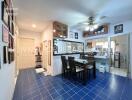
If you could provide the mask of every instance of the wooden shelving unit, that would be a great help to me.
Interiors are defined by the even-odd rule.
[[[68,32],[68,26],[59,22],[55,21],[54,20],[53,25],[54,32],[53,35],[55,37],[61,38],[65,37],[66,39]]]
[[[42,68],[42,58],[41,60],[42,55],[38,54],[39,55],[35,55],[36,61],[36,68]]]
[[[103,26],[99,26],[98,29],[97,29],[92,32],[88,31],[84,31],[83,33],[83,37],[88,37],[95,36],[99,35],[108,34],[108,25],[101,25]]]

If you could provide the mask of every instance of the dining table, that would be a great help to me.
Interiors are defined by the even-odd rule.
[[[86,85],[88,80],[88,72],[87,74],[88,70],[87,72],[89,66],[93,65],[91,66],[93,66],[93,70],[92,73],[93,71],[92,75],[93,73],[93,78],[96,79],[96,64],[95,60],[89,60],[77,58],[75,59],[74,60],[76,64],[77,64],[84,69],[83,74],[83,85]]]

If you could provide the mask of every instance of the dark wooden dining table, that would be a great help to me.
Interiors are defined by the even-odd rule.
[[[88,75],[87,70],[89,69],[87,69],[89,65],[92,65],[93,67],[93,77],[95,80],[96,76],[96,67],[95,60],[91,60],[79,59],[74,59],[75,63],[79,65],[80,65],[80,68],[81,66],[84,70],[83,75],[83,85],[86,85],[88,80]]]

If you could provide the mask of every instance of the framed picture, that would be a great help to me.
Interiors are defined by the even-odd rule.
[[[12,32],[11,30],[12,35],[14,35],[14,25],[12,21],[12,30],[11,28]]]
[[[9,41],[9,33],[8,28],[3,25],[2,26],[2,38],[3,42],[8,43]]]
[[[14,49],[14,41],[13,37],[9,34],[9,41],[8,46],[10,49]]]
[[[8,52],[8,62],[10,65],[11,61],[11,54],[9,50]]]
[[[70,31],[69,36],[72,40],[74,37],[74,32]]]
[[[0,53],[0,70],[1,68],[1,51]],[[0,48],[1,48],[1,47],[0,46]]]
[[[78,39],[78,34],[79,33],[75,32],[75,39]]]
[[[9,26],[8,24],[9,28],[9,30],[12,34],[12,19],[11,15],[12,15],[10,10],[9,22]]]
[[[11,12],[11,20],[14,21],[14,12],[12,7]]]
[[[11,5],[11,0],[5,0],[5,1],[10,8]]]
[[[1,4],[2,9],[1,7],[2,11],[2,20],[5,24],[6,25],[8,26],[9,22],[9,18],[8,11],[9,13],[9,8],[6,2],[7,1],[2,1]]]
[[[13,63],[14,59],[14,52],[12,52],[11,55],[11,60]]]
[[[8,48],[11,49],[11,35],[9,33],[9,39]]]
[[[14,52],[8,51],[8,58],[9,64],[14,61]]]
[[[13,36],[14,34],[14,27],[13,20],[14,22],[14,17],[13,12],[14,14],[13,10],[10,10],[9,23],[9,30]]]
[[[3,46],[3,62],[5,65],[8,61],[8,48],[5,46]]]
[[[73,38],[73,34],[71,32],[70,34],[70,38]]]
[[[123,24],[118,25],[114,26],[114,30],[115,34],[120,33],[124,32],[123,31]]]

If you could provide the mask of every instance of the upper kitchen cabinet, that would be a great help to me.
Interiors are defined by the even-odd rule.
[[[67,38],[68,32],[68,26],[59,22],[55,21],[53,23],[53,36],[57,38]]]
[[[108,34],[108,25],[106,24],[107,25],[102,25],[97,28],[96,30],[92,31],[84,31],[83,33],[83,37],[88,37],[95,36],[99,35]]]

